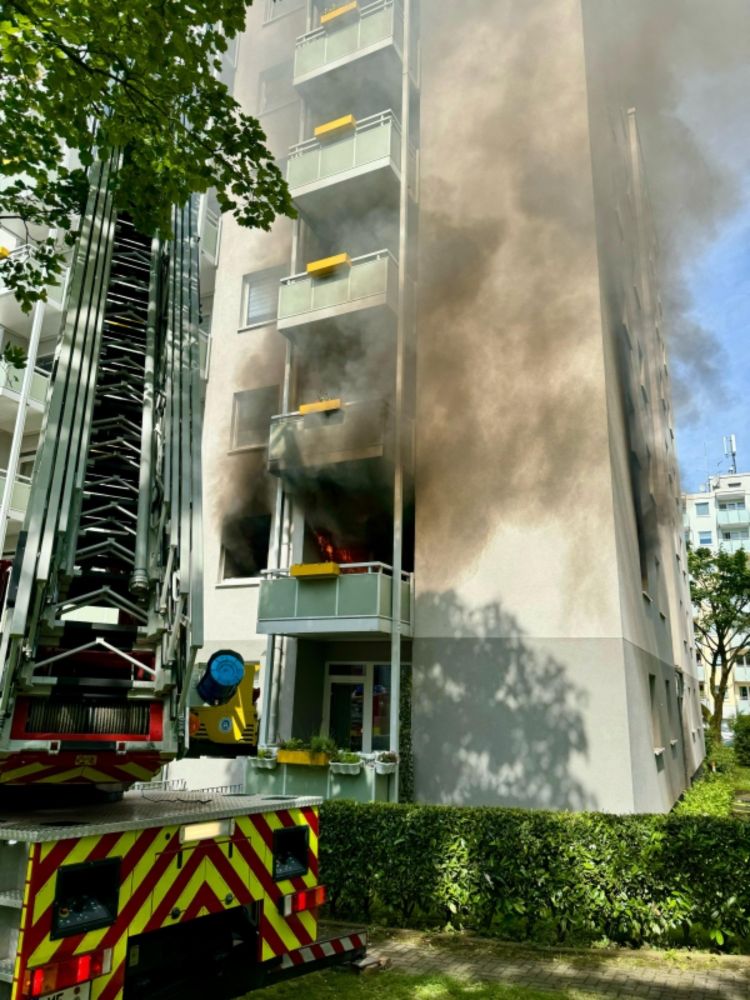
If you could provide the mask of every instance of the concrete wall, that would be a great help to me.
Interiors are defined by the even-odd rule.
[[[675,509],[655,525],[645,561],[649,584],[642,583],[634,499],[660,492],[674,464],[674,455],[634,477],[628,460],[629,436],[638,432],[647,448],[665,428],[653,412],[669,394],[656,370],[664,364],[652,323],[641,322],[645,375],[650,395],[631,431],[625,397],[626,380],[618,358],[616,314],[624,296],[610,293],[612,273],[626,287],[643,262],[643,231],[636,226],[636,204],[623,230],[623,252],[612,258],[597,226],[597,210],[628,184],[630,148],[626,129],[599,150],[596,113],[590,125],[581,0],[471,2],[428,16],[423,27],[421,239],[417,379],[416,569],[417,611],[414,650],[414,739],[419,799],[622,810],[669,809],[701,757],[682,741],[668,758],[654,753],[648,673],[671,683],[673,710],[677,712],[675,667],[691,669],[675,550]],[[657,306],[648,300],[643,308],[653,318]],[[644,298],[652,286],[638,276]],[[598,184],[597,170],[610,173]]]
[[[217,276],[213,299],[211,364],[206,399],[204,442],[204,488],[206,601],[205,612],[206,638],[201,660],[221,646],[231,646],[251,661],[265,658],[266,637],[255,635],[259,579],[250,577],[225,581],[222,563],[222,540],[229,538],[232,545],[238,532],[231,532],[232,522],[260,505],[270,510],[275,494],[275,482],[265,475],[265,449],[233,449],[231,436],[234,393],[244,390],[282,384],[286,343],[273,324],[242,331],[242,290],[244,274],[279,265],[290,268],[292,220],[278,219],[270,233],[241,229],[228,214],[223,216]],[[271,23],[264,23],[265,2],[248,9],[247,30],[240,41],[234,95],[248,113],[259,115],[269,147],[279,158],[284,157],[290,144],[297,140],[299,107],[296,100],[263,114],[260,104],[260,73],[292,58],[295,37],[305,30],[304,11],[298,10]]]

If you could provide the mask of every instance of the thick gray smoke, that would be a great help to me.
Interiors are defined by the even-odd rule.
[[[723,360],[714,334],[689,317],[694,302],[685,269],[707,247],[741,203],[743,179],[750,165],[750,134],[746,101],[737,101],[737,94],[750,94],[750,4],[741,0],[584,0],[584,10],[605,32],[602,58],[607,61],[613,89],[627,106],[636,106],[656,226],[661,246],[661,276],[670,353],[675,366],[673,370],[675,404],[682,421],[697,419],[704,408],[714,406]],[[735,137],[731,157],[726,145]]]

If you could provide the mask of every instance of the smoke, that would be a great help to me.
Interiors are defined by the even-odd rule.
[[[590,131],[610,126],[588,116],[591,90],[605,89],[615,122],[631,106],[637,107],[646,174],[661,251],[658,276],[680,419],[690,419],[717,388],[722,357],[712,333],[695,324],[685,270],[740,203],[741,181],[680,117],[690,84],[720,67],[750,64],[750,8],[731,0],[719,8],[688,0],[471,0],[461,4],[422,4],[422,209],[420,223],[420,323],[418,345],[418,517],[435,544],[424,543],[432,583],[483,556],[499,518],[515,532],[549,522],[551,547],[557,544],[552,527],[561,505],[570,511],[570,530],[583,540],[563,557],[585,569],[587,540],[605,536],[607,482],[596,460],[605,453],[609,403],[603,394],[598,275],[594,230]],[[674,512],[674,493],[664,459],[664,437],[655,421],[647,442],[658,468],[652,487],[659,506]],[[626,201],[624,148],[621,165],[613,164],[610,192]],[[624,257],[615,279],[626,290],[628,264]],[[613,198],[601,226],[615,230]],[[452,508],[441,499],[446,494],[464,498]],[[577,502],[583,488],[587,504]]]
[[[694,300],[688,280],[688,267],[716,237],[721,227],[742,205],[743,172],[750,164],[750,144],[747,140],[747,110],[737,95],[750,93],[750,6],[743,0],[723,0],[712,4],[699,0],[584,0],[585,19],[596,24],[600,62],[607,67],[612,92],[624,106],[636,106],[656,227],[661,246],[661,279],[668,343],[673,366],[674,401],[681,422],[696,422],[722,389],[721,374],[725,359],[713,331],[696,323],[692,315]],[[733,139],[739,148],[726,155]]]

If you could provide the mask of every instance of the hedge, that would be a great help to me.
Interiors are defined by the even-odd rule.
[[[750,859],[750,823],[728,819],[687,816],[622,816],[501,809],[328,801],[321,806],[321,880],[327,885],[333,917],[382,922],[401,927],[456,928],[517,940],[571,945],[609,942],[626,945],[715,946],[738,951],[750,951],[750,880],[745,877]]]

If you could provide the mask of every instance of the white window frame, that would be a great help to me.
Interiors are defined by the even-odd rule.
[[[265,0],[264,20],[263,25],[272,23],[296,11],[304,9],[305,5],[305,0],[289,0],[290,6],[285,6],[286,0],[279,0],[278,4],[271,0]]]
[[[706,501],[702,501],[700,502],[696,502],[695,507],[695,513],[697,517],[703,517],[710,516],[710,503]],[[705,511],[698,509],[705,506],[706,507]]]
[[[265,437],[257,443],[243,444],[237,442],[239,407],[239,397],[247,393],[258,392],[271,389],[275,389],[277,393],[277,401],[276,408],[279,409],[281,405],[281,387],[277,385],[265,385],[239,390],[234,393],[232,399],[232,410],[230,432],[230,454],[249,451],[258,451],[268,448],[268,434],[271,427],[266,428]]]
[[[281,278],[288,275],[288,267],[282,263],[244,274],[242,278],[240,326],[237,331],[241,333],[275,325],[278,317],[278,298]],[[269,318],[248,323],[248,300],[249,290],[253,279],[257,280],[264,274],[269,275],[276,271],[279,276],[277,283],[276,308],[273,315]]]
[[[326,661],[325,666],[324,701],[323,706],[322,733],[330,737],[330,704],[332,684],[363,684],[363,714],[362,747],[361,754],[372,754],[372,716],[374,685],[374,670],[376,666],[386,666],[392,668],[388,661],[381,659],[369,661],[359,661],[348,659],[344,660]],[[365,672],[363,677],[337,675],[332,677],[329,668],[342,666],[363,667]],[[392,698],[392,678],[388,696]]]
[[[297,103],[299,99],[292,86],[289,98],[280,102],[264,106],[265,81],[274,75],[281,78],[283,68],[290,67],[292,75],[289,79],[293,80],[293,60],[284,60],[284,61],[267,66],[258,74],[258,81],[257,104],[258,108],[257,117],[261,117],[291,106]]]

